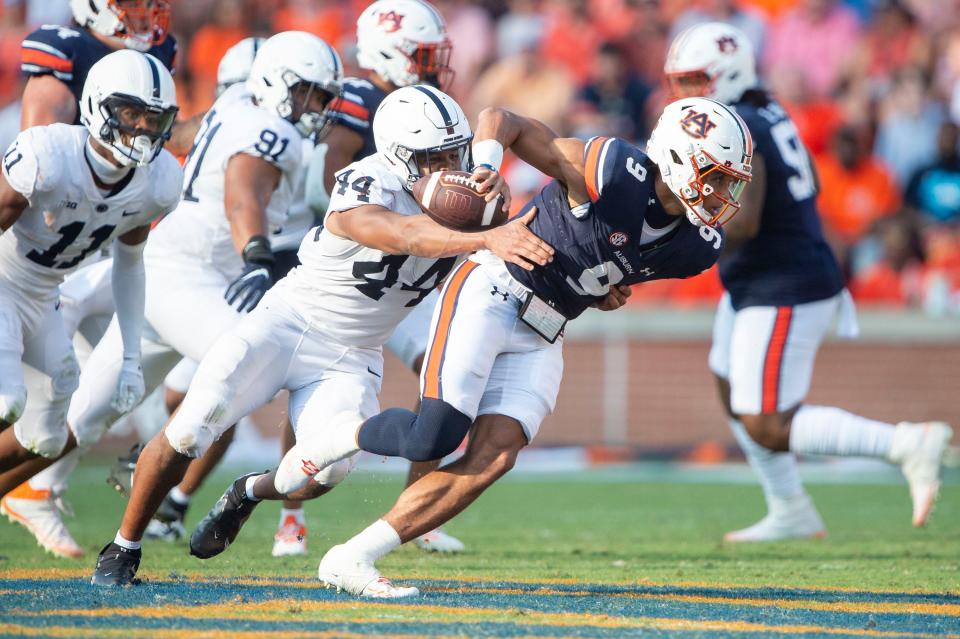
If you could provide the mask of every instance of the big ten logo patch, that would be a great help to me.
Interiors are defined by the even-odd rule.
[[[700,113],[690,109],[681,121],[681,126],[687,134],[696,139],[703,139],[708,135],[709,131],[716,127],[716,124],[711,121],[706,113]]]

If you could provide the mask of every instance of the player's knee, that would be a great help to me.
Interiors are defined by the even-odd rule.
[[[403,456],[412,461],[428,461],[440,459],[456,450],[468,432],[472,421],[469,417],[442,400],[424,399],[416,422],[404,444]]]
[[[54,402],[61,401],[69,401],[71,397],[79,386],[80,368],[75,356],[71,352],[69,356],[64,359],[51,379],[52,398]]]
[[[759,445],[774,451],[784,451],[789,450],[789,431],[784,420],[780,414],[740,415],[740,419],[751,438]]]
[[[48,459],[56,459],[64,450],[68,440],[68,431],[66,427],[54,429],[20,429],[21,424],[16,424],[15,429],[16,439],[21,446],[32,453]]]
[[[328,489],[333,488],[344,480],[354,468],[356,461],[357,455],[352,455],[349,457],[339,461],[329,466],[316,475],[314,477],[313,485]]]
[[[205,425],[190,421],[175,418],[165,429],[166,438],[174,450],[181,455],[193,458],[201,457],[210,447],[215,439],[214,433]]]
[[[17,422],[22,415],[26,405],[27,397],[27,388],[23,385],[5,385],[0,387],[0,421],[8,425]]]

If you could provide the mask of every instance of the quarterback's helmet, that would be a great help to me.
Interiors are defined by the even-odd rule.
[[[93,65],[88,74],[83,89],[79,106],[81,123],[86,126],[93,138],[110,148],[115,159],[124,166],[146,165],[156,157],[169,137],[178,109],[173,78],[164,65],[151,55],[125,49],[112,52]]]
[[[675,97],[703,96],[728,104],[736,103],[747,89],[754,88],[758,83],[752,46],[746,35],[735,27],[721,22],[709,22],[693,26],[680,33],[673,41],[668,52],[664,69]]]
[[[659,167],[661,177],[669,188],[685,206],[688,219],[695,225],[719,226],[731,219],[740,208],[739,197],[746,183],[750,181],[753,146],[751,135],[746,125],[734,111],[719,102],[705,98],[686,98],[671,103],[664,110],[647,144],[647,154]],[[705,199],[712,195],[723,203],[718,212],[704,207]]]
[[[216,95],[218,96],[230,86],[240,82],[244,82],[248,79],[253,62],[259,49],[266,39],[261,37],[247,37],[228,49],[219,62],[217,73],[217,84]]]
[[[170,3],[166,0],[70,0],[70,5],[75,19],[78,24],[106,37],[114,38],[122,42],[125,47],[143,52],[147,51],[153,46],[161,44],[167,37],[170,18]]]
[[[473,136],[471,128],[462,109],[450,96],[431,86],[415,85],[398,89],[384,98],[377,110],[373,120],[373,132],[377,151],[391,171],[403,179],[408,187],[425,174],[423,169],[429,167],[431,154],[459,151],[459,170],[469,171],[472,165],[470,147]]]
[[[416,84],[430,84],[444,91],[454,76],[449,64],[452,47],[446,32],[446,26],[438,11],[429,3],[419,0],[378,0],[365,9],[357,21],[357,60],[360,67],[373,71],[399,88]]]
[[[323,40],[310,33],[298,31],[288,31],[274,35],[262,43],[253,62],[247,83],[259,106],[268,110],[293,123],[303,137],[320,134],[328,122],[329,107],[335,98],[339,97],[342,90],[343,66],[337,52]],[[310,107],[311,103],[317,104],[318,92],[322,108]]]

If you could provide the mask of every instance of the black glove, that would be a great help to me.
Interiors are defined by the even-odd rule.
[[[236,306],[237,312],[251,311],[255,308],[266,292],[273,284],[272,272],[275,259],[270,249],[269,242],[266,237],[257,235],[250,238],[242,252],[245,265],[243,273],[227,287],[224,297],[230,306]]]

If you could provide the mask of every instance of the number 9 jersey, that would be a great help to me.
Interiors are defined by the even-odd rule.
[[[453,267],[456,257],[440,259],[388,254],[336,235],[319,226],[304,237],[298,256],[302,264],[274,286],[270,294],[280,296],[311,322],[320,327],[332,338],[345,345],[363,347],[380,347],[405,316],[431,292]],[[400,215],[422,215],[421,209],[397,176],[373,154],[344,168],[336,174],[337,185],[331,195],[328,216],[366,205],[380,206]]]
[[[301,160],[302,137],[291,123],[270,112],[255,105],[245,83],[239,83],[224,91],[207,114],[195,138],[184,169],[182,198],[176,210],[159,224],[153,232],[145,254],[146,260],[157,259],[165,261],[184,259],[209,265],[231,280],[243,271],[243,260],[234,245],[224,207],[224,186],[227,165],[233,156],[243,153],[262,159],[281,170],[281,178],[266,207],[266,217],[272,233],[284,225],[295,194],[295,183]]]

